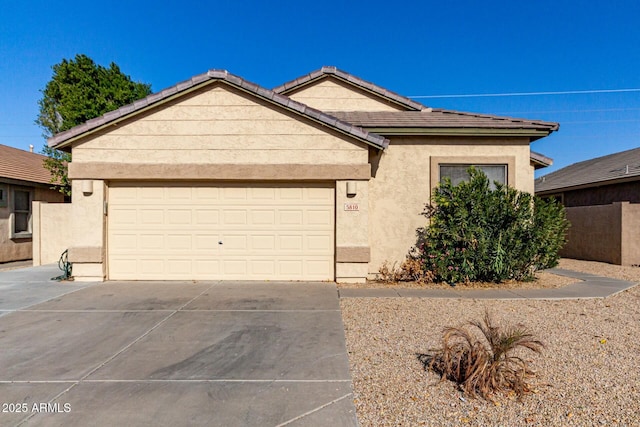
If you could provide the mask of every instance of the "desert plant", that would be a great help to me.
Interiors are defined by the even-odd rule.
[[[520,325],[502,328],[494,324],[489,313],[486,311],[482,321],[471,321],[461,327],[449,327],[444,329],[442,339],[442,347],[434,350],[429,354],[417,355],[426,368],[440,375],[441,380],[447,379],[456,383],[464,393],[471,397],[479,396],[487,400],[492,400],[495,394],[512,390],[520,398],[531,389],[526,381],[535,375],[529,368],[527,361],[515,354],[517,349],[527,349],[539,354],[544,347],[543,343],[535,338],[527,329]]]
[[[423,215],[429,219],[429,226],[417,230],[417,243],[411,253],[412,257],[422,260],[424,270],[434,272],[436,280],[454,283],[471,281],[500,282],[507,280],[531,280],[537,270],[556,266],[559,258],[558,252],[563,245],[568,224],[563,207],[555,201],[546,201],[496,182],[493,189],[482,171],[470,167],[468,171],[470,179],[455,186],[447,179],[434,189],[432,200],[425,208]]]
[[[411,281],[421,283],[428,283],[433,281],[434,277],[433,273],[423,269],[423,263],[418,259],[407,257],[398,268],[396,267],[397,263],[395,262],[390,266],[388,261],[384,261],[378,272],[378,279],[385,283],[403,282]]]

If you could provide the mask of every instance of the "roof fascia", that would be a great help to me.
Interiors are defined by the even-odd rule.
[[[31,181],[22,180],[5,177],[0,177],[0,183],[11,185],[26,187],[32,187],[45,188],[58,187],[58,185],[51,183],[46,183]]]
[[[370,132],[386,136],[457,136],[461,135],[468,136],[498,136],[503,137],[507,136],[528,137],[532,138],[532,141],[549,135],[551,131],[544,131],[532,129],[504,129],[482,128],[389,128],[363,127]]]

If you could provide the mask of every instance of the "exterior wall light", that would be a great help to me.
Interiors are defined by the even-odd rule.
[[[357,193],[357,182],[353,181],[348,181],[346,184],[346,192],[347,196],[351,196],[352,197],[356,195]]]
[[[82,183],[82,191],[83,195],[88,196],[92,194],[93,192],[93,180],[84,180]]]

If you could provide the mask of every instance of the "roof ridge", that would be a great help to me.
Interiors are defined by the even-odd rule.
[[[640,147],[636,147],[638,148],[634,148],[614,153],[612,153],[597,157],[583,160],[576,162],[570,164],[562,168],[545,175],[545,177],[555,174],[569,168],[580,165],[584,165],[584,164],[597,162],[612,158],[619,155],[626,154],[630,152],[637,151],[640,153]]]
[[[283,94],[313,81],[324,77],[328,75],[333,75],[344,81],[374,93],[381,97],[386,98],[405,107],[418,111],[430,108],[421,103],[371,82],[363,79],[340,69],[335,66],[322,66],[321,68],[304,75],[273,88],[274,92]]]
[[[29,151],[15,147],[4,144],[0,144],[0,145],[3,149],[7,149],[14,150],[21,153],[22,154],[33,155],[38,156],[43,158],[47,158],[48,157],[39,153]]]
[[[44,184],[50,184],[52,179],[51,172],[44,166],[44,162],[47,158],[47,156],[6,145],[0,144],[0,177],[5,178],[14,179],[27,182],[32,182]]]
[[[382,136],[367,131],[358,126],[343,121],[325,112],[318,110],[284,95],[258,85],[222,69],[212,69],[192,77],[132,103],[89,120],[79,125],[50,137],[48,141],[49,146],[55,147],[73,138],[134,113],[142,109],[153,106],[170,97],[197,86],[215,80],[222,81],[286,108],[312,119],[323,123],[379,148],[386,148],[390,142]]]
[[[626,150],[576,162],[540,177],[535,180],[536,192],[545,192],[558,191],[580,186],[590,186],[601,185],[606,182],[624,179],[636,179],[640,174],[640,147]]]

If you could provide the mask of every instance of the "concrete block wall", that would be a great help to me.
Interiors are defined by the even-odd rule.
[[[567,234],[567,243],[559,253],[562,257],[605,262],[620,265],[629,265],[640,264],[640,204],[631,204],[627,202],[618,202],[607,205],[572,207],[566,208],[567,218],[571,224]]]

